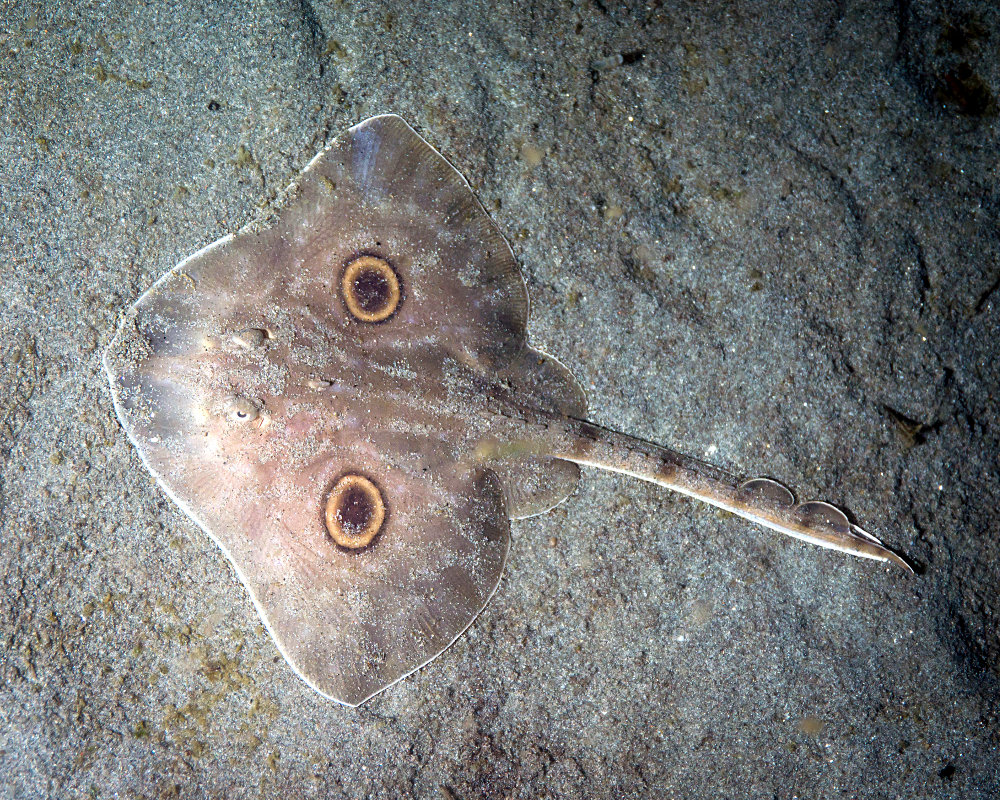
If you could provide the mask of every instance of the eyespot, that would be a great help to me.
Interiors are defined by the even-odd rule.
[[[248,399],[240,397],[235,397],[230,399],[226,406],[226,415],[233,421],[239,423],[247,423],[255,421],[260,416],[260,411],[256,405]]]
[[[328,532],[337,544],[347,549],[359,549],[368,546],[380,531],[386,516],[386,508],[382,494],[374,482],[360,474],[350,473],[339,478],[329,492],[325,508],[325,524]]]
[[[402,292],[399,276],[388,261],[380,257],[369,255],[361,255],[350,261],[346,266],[342,275],[340,288],[342,297],[349,312],[358,321],[372,323],[383,322],[393,315],[400,304]]]

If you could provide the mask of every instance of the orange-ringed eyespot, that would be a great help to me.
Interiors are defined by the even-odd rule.
[[[361,474],[349,473],[338,479],[330,490],[325,507],[325,524],[328,532],[337,544],[347,549],[358,549],[369,545],[380,531],[386,516],[386,506],[381,492],[374,482]]]
[[[393,315],[399,306],[402,296],[402,286],[398,275],[388,260],[372,255],[360,255],[349,262],[344,269],[341,281],[340,291],[349,313],[358,321],[370,323],[383,322]]]

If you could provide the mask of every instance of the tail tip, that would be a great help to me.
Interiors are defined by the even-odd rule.
[[[887,548],[886,549],[885,560],[890,563],[894,564],[910,574],[918,574],[917,570],[906,558]]]

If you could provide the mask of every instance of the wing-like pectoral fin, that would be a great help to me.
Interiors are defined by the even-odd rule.
[[[230,554],[277,644],[293,668],[318,692],[354,707],[428,662],[451,645],[483,609],[498,583],[507,552],[510,531],[498,478],[486,469],[471,472],[456,468],[452,474],[439,473],[423,487],[406,475],[391,471],[379,476],[374,468],[372,485],[385,494],[386,515],[375,539],[354,549],[337,544],[328,536],[330,523],[349,527],[364,507],[364,498],[347,499],[324,531],[319,514],[303,515],[291,504],[281,509],[277,519],[269,508],[240,523],[256,540],[255,547],[230,549]],[[278,491],[272,501],[285,506],[285,495]],[[239,530],[240,542],[248,537]]]

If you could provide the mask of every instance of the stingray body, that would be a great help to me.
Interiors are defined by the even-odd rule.
[[[284,657],[314,689],[342,703],[355,706],[435,657],[458,637],[487,603],[499,580],[509,545],[509,519],[539,514],[564,499],[577,484],[580,463],[627,473],[702,499],[791,536],[907,568],[907,563],[826,503],[795,504],[789,490],[768,479],[741,481],[709,465],[587,422],[584,395],[564,366],[526,344],[527,292],[510,248],[458,172],[396,115],[374,117],[346,131],[304,169],[276,216],[204,248],[163,276],[127,313],[104,358],[117,413],[144,462],[170,496],[219,544],[235,568]]]

